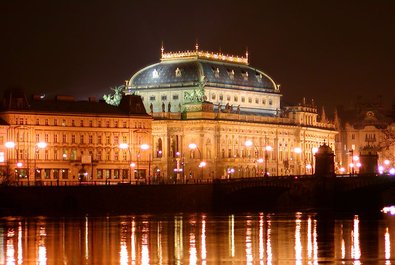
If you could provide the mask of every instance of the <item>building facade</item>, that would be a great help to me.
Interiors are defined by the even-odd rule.
[[[120,182],[128,182],[146,178],[149,173],[150,153],[145,147],[151,145],[152,118],[147,114],[139,97],[135,96],[124,97],[118,107],[108,105],[104,102],[91,99],[87,101],[76,101],[70,97],[58,97],[54,100],[49,100],[36,97],[30,100],[22,93],[17,91],[6,91],[0,116],[3,123],[0,132],[0,159],[1,173],[3,181],[35,182],[49,184],[56,182],[66,183],[75,181]]]
[[[316,148],[325,143],[334,149],[336,131],[333,123],[320,119],[316,104],[303,102],[296,106],[281,107],[280,85],[276,84],[267,74],[249,65],[247,53],[245,57],[233,56],[202,51],[196,46],[196,50],[176,53],[165,53],[163,47],[160,62],[144,68],[136,73],[126,83],[124,92],[141,96],[147,110],[153,118],[152,129],[152,142],[153,172],[157,175],[152,177],[166,177],[180,181],[222,178],[251,177],[269,175],[312,174],[314,170],[314,161],[313,156]]]
[[[375,172],[380,173],[388,173],[395,165],[395,124],[388,111],[384,108],[382,104],[378,102],[372,103],[364,103],[360,102],[348,108],[340,108],[338,111],[336,126],[339,132],[337,141],[338,143],[337,153],[339,166],[345,173],[358,173],[365,165],[360,161],[360,157],[369,154],[377,158]]]

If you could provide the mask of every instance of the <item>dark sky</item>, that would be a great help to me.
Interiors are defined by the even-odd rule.
[[[197,39],[201,50],[220,51],[243,56],[248,46],[251,65],[262,70],[279,83],[286,102],[298,102],[302,97],[313,98],[319,104],[327,105],[329,109],[335,105],[352,103],[359,97],[373,100],[381,96],[388,107],[395,97],[394,75],[395,55],[395,0],[302,1],[283,1],[279,0],[267,1],[155,1],[79,1],[31,1],[3,0],[0,4],[1,53],[0,64],[0,89],[17,86],[33,93],[62,94],[74,95],[78,98],[102,95],[109,92],[110,87],[121,84],[140,68],[159,61],[161,41],[164,41],[165,50],[170,51],[193,49]]]

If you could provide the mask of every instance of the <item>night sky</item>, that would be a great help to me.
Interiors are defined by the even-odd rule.
[[[395,0],[305,1],[149,1],[31,1],[5,0],[0,2],[0,25],[1,31],[0,88],[20,87],[29,93],[45,93],[49,95],[73,95],[80,99],[110,93],[109,87],[122,84],[141,68],[159,61],[161,41],[167,51],[193,49],[197,39],[201,50],[218,51],[243,56],[247,47],[250,55],[250,64],[264,71],[280,84],[284,102],[295,103],[305,97],[331,109],[334,105],[354,103],[358,97],[375,101],[380,95],[386,105],[390,106],[395,97],[394,75],[395,55]]]

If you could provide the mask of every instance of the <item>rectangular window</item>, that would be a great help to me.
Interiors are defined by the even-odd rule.
[[[48,119],[45,119],[45,125],[48,126]]]
[[[45,134],[45,142],[48,143],[49,136],[47,135],[49,134]]]
[[[119,169],[114,169],[113,174],[114,172],[114,179],[119,179],[120,173]]]
[[[44,169],[43,172],[44,178],[46,179],[50,179],[50,169]]]
[[[259,104],[259,99],[257,98],[255,98],[255,103],[258,104]]]
[[[44,156],[45,154],[45,159],[48,160],[49,158],[49,151],[47,150],[45,150]]]
[[[118,126],[118,121],[114,121],[114,127],[117,128]]]
[[[39,134],[36,134],[36,142],[38,143],[40,141],[39,138]]]
[[[119,137],[120,136],[116,135],[114,137],[114,144],[118,145],[119,141]]]
[[[99,135],[97,137],[97,142],[98,144],[102,144],[102,137],[103,136]]]
[[[62,175],[62,179],[68,179],[68,169],[62,169],[61,171]]]
[[[56,134],[54,134],[54,143],[58,143],[58,135]]]
[[[66,143],[67,138],[66,134],[63,134],[62,137],[62,143]]]
[[[238,102],[238,97],[236,96],[234,96],[234,101],[237,102]]]
[[[110,179],[111,178],[111,174],[109,173],[111,173],[110,169],[105,169],[104,171],[104,175],[106,179]]]
[[[80,135],[80,144],[84,144],[84,135]]]
[[[91,119],[89,122],[89,127],[93,127],[93,121]]]
[[[54,153],[54,160],[58,160],[58,152],[55,148]]]
[[[110,136],[107,135],[106,138],[106,144],[110,144]]]
[[[245,97],[242,97],[241,100],[243,102],[245,102]]]
[[[62,126],[66,126],[66,122],[63,118],[62,122]]]
[[[53,169],[53,178],[55,179],[59,179],[59,169]]]
[[[96,175],[97,179],[103,179],[103,170],[101,169],[97,169],[97,177]]]
[[[167,96],[166,95],[162,95],[161,98],[162,101],[166,101],[167,100]]]
[[[75,121],[73,119],[71,124],[74,128],[75,124]]]
[[[57,119],[54,119],[54,126],[57,126]]]
[[[93,136],[91,135],[89,135],[89,141],[88,139],[90,145],[91,144],[93,143]]]
[[[106,121],[106,127],[109,128],[110,126],[110,121]]]
[[[75,135],[72,135],[71,143],[74,144],[75,144]]]
[[[36,119],[36,125],[39,125],[39,119]],[[23,124],[23,119],[22,122]]]
[[[126,128],[127,127],[127,123],[125,122],[123,122],[123,128]]]
[[[230,101],[231,99],[231,97],[229,96],[227,96],[227,101]]]
[[[80,127],[83,127],[84,125],[84,124],[83,120],[80,120]]]
[[[222,102],[223,98],[223,95],[220,95],[219,97],[219,101],[220,99]]]
[[[151,101],[155,101],[156,99],[156,97],[154,96],[150,96],[149,99]]]
[[[179,99],[179,95],[173,95],[173,100],[178,100]]]
[[[98,121],[98,125],[96,126],[101,127],[102,124],[101,121]]]
[[[67,150],[63,149],[62,155],[62,159],[65,160],[67,160],[67,156],[68,158],[67,154]]]

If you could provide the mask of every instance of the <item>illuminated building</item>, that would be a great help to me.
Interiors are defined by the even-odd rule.
[[[369,153],[378,154],[378,164],[381,169],[375,170],[382,173],[388,173],[395,165],[395,124],[393,120],[380,102],[370,103],[365,103],[359,102],[353,106],[346,108],[339,108],[336,116],[336,126],[339,133],[337,136],[337,151],[336,156],[340,167],[344,168],[346,172],[359,172],[359,167],[364,167],[360,160],[360,156]]]
[[[12,179],[21,181],[58,182],[63,183],[69,181],[127,182],[139,178],[145,178],[149,170],[149,152],[143,150],[140,146],[151,145],[151,125],[152,119],[146,112],[139,97],[130,95],[123,98],[118,107],[109,105],[102,101],[97,101],[92,98],[88,101],[75,101],[72,97],[58,96],[53,100],[37,97],[30,100],[20,91],[7,91],[5,94],[0,118],[6,125],[0,127],[0,152],[4,157],[0,164],[3,176],[9,173]],[[126,148],[120,149],[122,143]]]
[[[124,93],[140,95],[147,110],[153,117],[152,130],[152,138],[153,178],[166,177],[179,181],[218,178],[251,177],[267,175],[313,174],[313,165],[314,149],[326,142],[334,150],[336,132],[333,124],[327,121],[325,117],[318,117],[317,105],[304,101],[296,106],[280,107],[280,85],[265,73],[249,65],[248,55],[241,57],[201,51],[197,45],[194,51],[166,53],[162,46],[160,62],[141,69],[128,80],[124,88]]]

